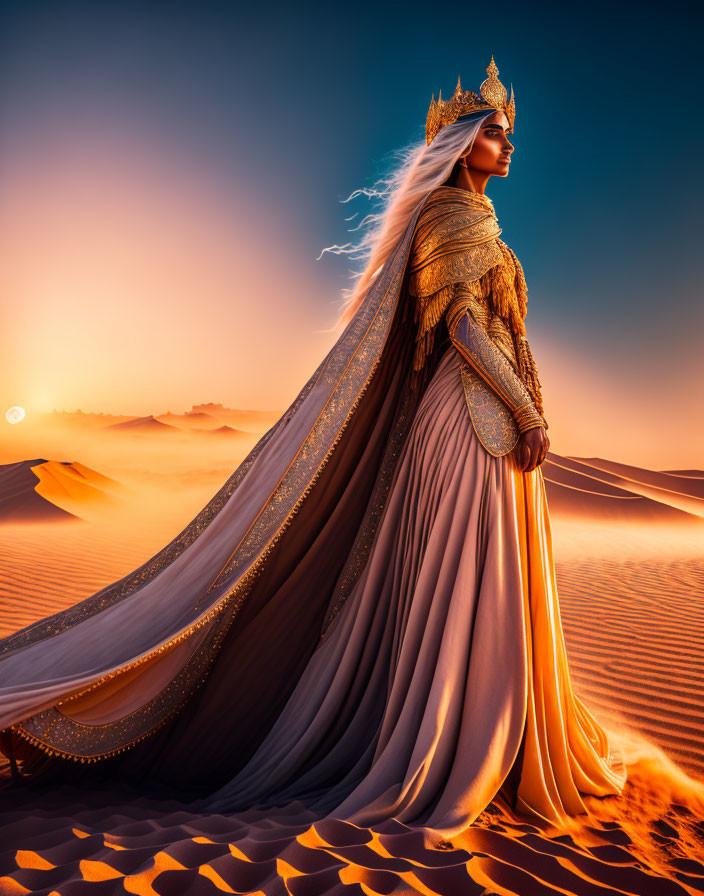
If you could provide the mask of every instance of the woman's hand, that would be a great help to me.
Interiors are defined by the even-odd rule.
[[[550,444],[545,428],[541,426],[532,428],[521,434],[517,443],[513,450],[513,456],[520,470],[524,472],[529,472],[533,470],[544,461]]]

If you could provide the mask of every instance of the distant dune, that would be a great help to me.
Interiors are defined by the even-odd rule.
[[[665,470],[659,472],[662,472],[687,478],[693,478],[704,479],[704,472],[697,470]]]
[[[205,406],[195,406],[193,410],[180,414],[168,413],[157,415],[158,420],[175,426],[194,429],[217,431],[224,426],[244,432],[263,432],[277,421],[281,412],[254,411],[240,410],[225,408],[221,405],[207,405]],[[209,410],[198,410],[199,407],[207,407]]]
[[[41,478],[35,471],[48,462],[40,457],[33,459],[0,466],[0,523],[51,521],[63,522],[77,519],[74,515],[59,507],[36,490]]]
[[[123,422],[109,425],[104,428],[107,430],[128,430],[131,432],[149,432],[160,431],[162,432],[175,431],[175,427],[156,419],[152,414],[147,416],[134,418]]]
[[[237,436],[248,436],[251,434],[227,425],[223,425],[215,429],[209,431],[209,433],[214,435]]]
[[[271,427],[279,418],[284,410],[254,410],[229,408],[217,403],[205,403],[198,405],[193,405],[191,409],[182,413],[167,412],[143,416],[122,415],[76,411],[57,411],[35,414],[33,420],[44,425],[53,426],[58,424],[63,428],[98,429],[109,430],[133,429],[154,432],[160,431],[152,422],[188,431],[198,428],[205,430],[214,430],[224,425],[249,433],[262,433]]]
[[[121,490],[121,484],[78,462],[56,461],[39,458],[0,466],[0,522],[31,522],[63,521],[80,517],[80,512],[96,505],[103,505],[109,502],[112,494]]]
[[[192,406],[191,412],[204,412],[235,427],[248,431],[263,431],[267,429],[277,421],[283,411],[268,410],[236,409],[225,407],[221,404],[209,403],[205,403]]]
[[[704,474],[700,471],[676,472],[654,471],[600,458],[573,458],[598,469],[613,474],[625,482],[650,486],[665,492],[672,492],[704,499]]]
[[[187,412],[183,414],[175,414],[169,413],[156,416],[158,420],[180,428],[187,428],[205,430],[209,430],[217,427],[221,422],[218,418],[203,412]]]
[[[641,522],[704,522],[704,479],[687,478],[671,473],[654,471],[597,458],[580,458],[563,456],[550,452],[542,466],[551,513],[586,519]]]

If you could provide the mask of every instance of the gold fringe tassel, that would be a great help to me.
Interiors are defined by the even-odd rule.
[[[525,328],[524,319],[527,308],[525,291],[523,295],[523,308],[518,295],[519,278],[514,260],[515,256],[502,240],[497,240],[503,257],[503,262],[490,269],[487,273],[489,279],[488,286],[488,297],[494,313],[503,319],[513,334],[520,335],[525,335]]]
[[[419,298],[416,302],[414,320],[417,326],[415,347],[413,361],[412,385],[417,391],[423,383],[426,360],[433,350],[437,325],[441,321],[453,295],[453,284],[449,284],[425,299]]]
[[[503,256],[503,262],[489,270],[485,276],[487,279],[484,285],[488,299],[495,314],[501,317],[512,334],[521,379],[528,390],[539,413],[543,415],[542,391],[535,362],[526,336],[525,319],[527,312],[527,285],[522,265],[513,251],[502,240],[497,240]]]
[[[520,376],[531,396],[538,412],[544,417],[544,413],[541,384],[539,380],[537,368],[530,349],[529,343],[525,337],[520,337],[516,342],[516,352]]]

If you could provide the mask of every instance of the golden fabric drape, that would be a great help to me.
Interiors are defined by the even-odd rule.
[[[587,811],[580,792],[600,796],[620,792],[626,779],[626,769],[619,755],[612,752],[607,734],[575,692],[572,685],[558,599],[550,519],[542,470],[538,468],[528,474],[513,470],[513,484],[518,523],[517,529],[524,583],[525,618],[527,622],[528,688],[526,723],[515,806],[520,812],[557,825],[567,817]]]

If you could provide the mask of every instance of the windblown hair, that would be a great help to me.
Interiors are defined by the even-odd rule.
[[[344,202],[361,195],[383,200],[383,210],[365,216],[356,229],[366,228],[364,235],[357,245],[334,246],[323,250],[341,254],[347,254],[368,259],[353,288],[343,291],[342,311],[334,328],[348,323],[361,305],[368,291],[403,235],[415,210],[431,191],[447,181],[458,159],[470,149],[482,120],[491,115],[493,111],[482,111],[441,129],[428,147],[425,142],[404,148],[395,154],[402,160],[391,175],[378,181],[372,188],[355,190]]]

